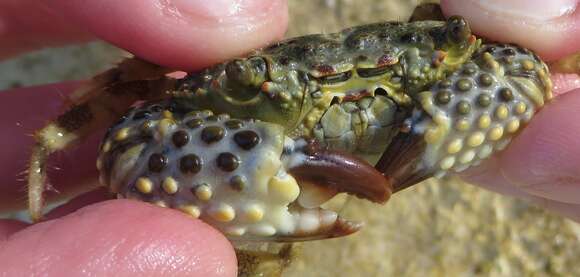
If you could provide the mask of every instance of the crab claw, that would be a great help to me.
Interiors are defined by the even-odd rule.
[[[367,162],[351,155],[321,148],[314,141],[298,141],[283,155],[288,173],[295,178],[300,187],[300,194],[296,200],[291,206],[290,211],[294,216],[296,222],[294,231],[284,236],[277,236],[276,240],[283,241],[308,240],[346,236],[357,231],[362,227],[361,223],[348,221],[338,216],[336,212],[320,207],[338,193],[346,193],[378,203],[385,203],[389,198],[392,190],[389,182],[383,175]]]
[[[318,146],[316,142],[310,140],[301,150],[303,156],[298,158],[301,160],[289,166],[289,172],[301,183],[311,184],[323,190],[341,192],[347,193],[377,203],[384,203],[389,199],[391,192],[391,185],[387,179],[369,163],[361,159],[349,154],[323,149]]]

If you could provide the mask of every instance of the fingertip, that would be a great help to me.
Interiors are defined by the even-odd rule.
[[[500,171],[503,177],[511,184],[530,194],[557,201],[569,203],[580,203],[580,157],[580,141],[577,136],[580,131],[580,123],[575,116],[580,109],[580,90],[576,90],[558,97],[551,103],[542,109],[522,132],[500,156]]]
[[[235,276],[237,271],[235,254],[231,245],[224,236],[203,222],[186,216],[174,210],[161,208],[141,202],[126,200],[112,200],[89,206],[57,220],[52,220],[34,225],[14,235],[0,247],[0,267],[6,273],[16,276],[24,272],[28,275],[75,276],[88,272],[96,276],[131,276],[135,275],[158,276]]]
[[[554,60],[576,52],[580,49],[580,13],[577,0],[539,1],[523,1],[517,0],[513,1],[493,0],[442,0],[441,4],[444,14],[449,15],[459,14],[467,19],[474,33],[497,41],[509,43],[516,43],[536,51],[541,57],[547,60]]]
[[[86,28],[96,35],[141,57],[165,66],[186,70],[196,69],[242,54],[280,38],[285,31],[288,18],[286,0],[245,0],[241,1],[221,0],[215,3],[211,1],[185,1],[135,0],[119,1],[113,0],[91,1],[78,1],[60,0],[49,3],[50,7]]]

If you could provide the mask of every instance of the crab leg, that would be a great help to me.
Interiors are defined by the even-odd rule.
[[[107,71],[97,76],[86,85],[81,87],[68,98],[71,103],[70,108],[53,121],[49,122],[45,127],[37,131],[34,135],[36,142],[32,150],[28,173],[28,202],[30,215],[33,221],[41,220],[44,201],[43,196],[46,179],[46,165],[48,157],[54,152],[62,150],[86,137],[94,131],[105,128],[120,117],[135,101],[161,98],[160,92],[164,92],[172,86],[174,81],[164,76],[170,70],[133,58],[124,60],[118,67]]]

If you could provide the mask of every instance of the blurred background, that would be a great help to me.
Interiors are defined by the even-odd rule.
[[[340,239],[303,243],[301,256],[289,267],[284,276],[527,276],[580,276],[580,225],[520,200],[495,194],[451,178],[438,181],[430,180],[397,194],[384,207],[351,199],[343,213],[345,217],[365,221],[366,227],[355,235]],[[39,51],[11,60],[0,63],[0,90],[60,81],[85,79],[108,67],[125,55],[122,51],[104,43],[97,42],[84,45]],[[290,25],[288,37],[311,33],[332,32],[348,26],[385,20],[407,20],[415,6],[423,1],[401,0],[290,0]]]

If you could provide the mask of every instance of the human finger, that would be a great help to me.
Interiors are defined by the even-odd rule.
[[[526,198],[526,194],[563,203],[580,204],[580,141],[577,136],[580,131],[580,123],[575,115],[580,111],[580,88],[560,96],[540,111],[518,137],[513,140],[510,145],[493,160],[485,163],[481,167],[468,171],[465,176],[468,180],[495,190],[511,190],[510,194]],[[511,186],[515,189],[507,189]]]
[[[494,40],[519,44],[535,51],[543,58],[547,60],[554,60],[579,51],[580,47],[580,12],[578,0],[560,0],[548,1],[536,0],[532,1],[526,0],[441,0],[441,7],[446,15],[458,14],[464,16],[470,23],[471,27],[475,33]]]
[[[110,0],[93,1],[69,0],[56,0],[54,1],[37,1],[56,14],[85,29],[96,36],[123,48],[136,55],[155,63],[173,68],[188,70],[196,69],[242,54],[280,38],[284,34],[287,23],[287,4],[285,0],[222,0],[216,1],[194,0],[128,0],[124,1]]]
[[[112,200],[89,206],[61,218],[33,225],[13,234],[0,243],[0,267],[6,276],[75,276],[84,275],[88,272],[95,276],[235,276],[237,271],[235,254],[231,245],[220,233],[201,221],[193,219],[179,212],[169,209],[164,209],[140,202],[127,200]]]

